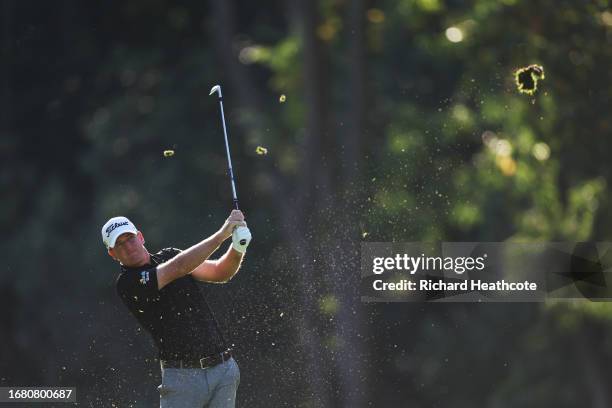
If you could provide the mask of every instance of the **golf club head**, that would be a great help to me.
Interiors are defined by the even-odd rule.
[[[217,92],[219,97],[221,97],[222,96],[221,89],[220,85],[216,85],[212,87],[210,92],[209,95],[211,95],[216,92]]]

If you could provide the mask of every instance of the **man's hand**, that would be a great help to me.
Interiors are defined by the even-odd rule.
[[[238,253],[244,254],[252,238],[252,235],[248,227],[239,226],[235,229],[232,234],[232,246]]]
[[[239,210],[232,210],[229,216],[221,228],[218,233],[224,241],[228,238],[232,236],[232,233],[236,227],[241,226],[247,226],[246,222],[244,221],[244,217],[243,213]]]

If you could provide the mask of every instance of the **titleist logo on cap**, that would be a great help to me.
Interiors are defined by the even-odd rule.
[[[123,221],[125,222],[118,223],[116,222],[108,227],[105,231],[107,235],[107,239],[109,237],[111,232],[115,229],[121,226],[128,225],[128,221]]]

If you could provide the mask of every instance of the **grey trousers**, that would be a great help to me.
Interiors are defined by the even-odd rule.
[[[158,388],[160,395],[160,408],[235,408],[236,391],[240,381],[240,373],[238,365],[234,359],[230,359],[215,366],[203,369],[199,368],[162,368],[162,383]]]

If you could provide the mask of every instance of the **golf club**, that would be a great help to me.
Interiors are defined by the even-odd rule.
[[[225,142],[226,151],[232,190],[234,207],[237,211],[239,208],[235,182],[230,153],[226,124],[224,114],[222,93],[220,84],[212,87],[209,96],[216,92],[218,95]],[[246,227],[239,227],[234,231],[237,236],[239,242],[241,246],[246,246],[251,235],[249,231]]]

